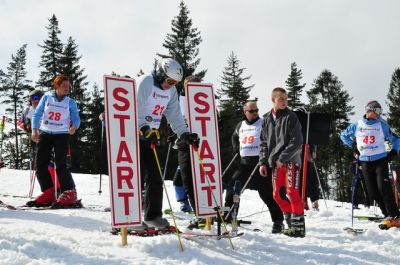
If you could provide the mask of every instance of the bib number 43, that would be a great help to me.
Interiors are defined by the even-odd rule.
[[[365,136],[363,140],[363,143],[368,144],[374,144],[375,142],[375,136]]]

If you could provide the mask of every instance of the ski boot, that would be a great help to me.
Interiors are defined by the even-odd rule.
[[[27,207],[44,207],[52,205],[56,201],[54,187],[52,187],[45,190],[38,196],[33,200],[32,201],[28,201],[26,204]]]
[[[379,223],[379,228],[383,230],[386,230],[392,227],[400,227],[400,216],[395,218],[389,217],[385,218],[381,223],[380,225]]]
[[[203,229],[205,227],[206,223],[206,219],[204,218],[196,218],[192,220],[191,220],[188,226],[187,225],[187,229],[191,230],[196,229]]]
[[[157,216],[156,218],[149,220],[145,220],[144,222],[149,228],[153,228],[162,229],[166,228],[170,226],[169,221],[168,223],[167,219],[160,217],[162,216]]]
[[[191,213],[192,209],[189,203],[188,198],[185,192],[185,190],[183,186],[174,186],[175,190],[175,195],[178,202],[180,202],[180,210],[183,212]]]
[[[283,221],[276,221],[278,222],[274,222],[272,226],[272,234],[278,234],[283,232],[284,228],[284,226]]]
[[[292,214],[291,219],[291,226],[290,228],[283,231],[284,234],[290,237],[301,237],[301,238],[305,237],[305,224],[304,215],[300,215]]]

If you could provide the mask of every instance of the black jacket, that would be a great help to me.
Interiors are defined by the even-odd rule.
[[[301,129],[301,125],[295,113],[286,107],[285,109],[276,111],[276,120],[274,121],[271,111],[265,114],[261,134],[260,157],[260,163],[274,168],[277,160],[284,162],[294,162],[301,165],[301,156],[303,140]]]

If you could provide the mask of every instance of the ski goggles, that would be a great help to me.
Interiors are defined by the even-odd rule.
[[[375,112],[377,115],[381,115],[382,113],[382,108],[378,107],[372,107],[366,106],[365,108],[366,112],[371,111]]]
[[[250,109],[252,110],[248,110],[246,111],[253,114],[254,113],[258,113],[259,111],[259,109]]]
[[[38,95],[32,95],[31,98],[31,100],[37,101],[40,100],[40,96]]]

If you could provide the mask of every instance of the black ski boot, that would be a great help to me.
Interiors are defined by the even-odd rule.
[[[272,234],[277,234],[282,233],[283,229],[284,231],[284,226],[283,221],[277,221],[279,222],[274,222],[272,226]]]
[[[291,219],[291,227],[283,232],[286,235],[292,237],[301,237],[301,238],[305,237],[306,232],[305,231],[305,224],[304,215],[300,215],[292,214]]]
[[[289,213],[283,213],[284,217],[285,220],[288,228],[289,230],[291,227],[291,214]]]

